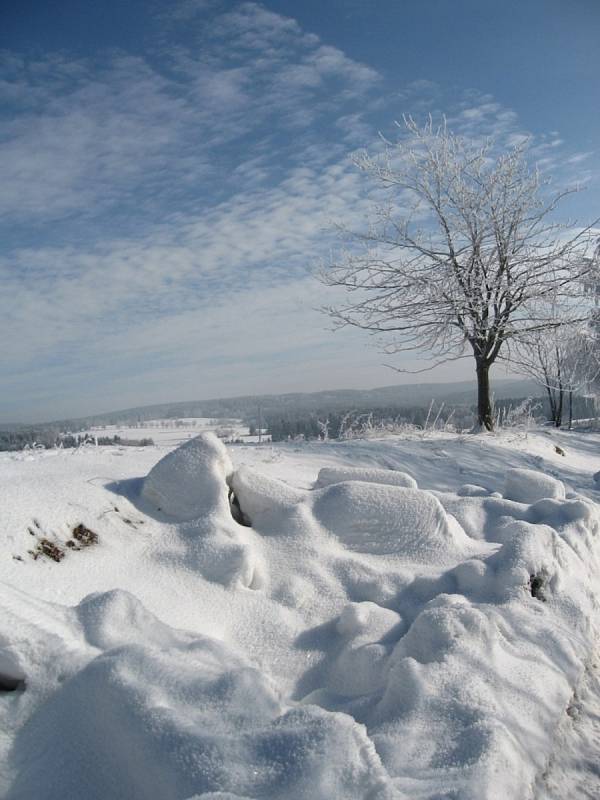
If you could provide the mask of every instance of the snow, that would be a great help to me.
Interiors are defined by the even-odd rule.
[[[18,736],[18,745],[31,754],[25,768],[18,771],[7,797],[40,797],[41,786],[47,800],[69,797],[103,800],[108,797],[149,798],[177,798],[209,792],[232,792],[235,796],[262,795],[266,789],[273,798],[300,797],[329,798],[329,785],[343,787],[347,797],[380,796],[387,779],[365,731],[345,716],[326,714],[314,706],[284,711],[273,682],[227,645],[209,637],[196,636],[173,629],[156,619],[132,595],[119,590],[87,596],[74,610],[79,625],[81,658],[87,649],[89,662],[58,686],[48,701],[35,710]],[[344,775],[347,756],[353,760],[353,774]],[[47,738],[50,730],[61,735]]]
[[[410,562],[443,564],[461,559],[462,548],[469,549],[470,543],[462,529],[449,518],[439,500],[427,492],[407,488],[358,482],[346,482],[331,486],[314,496],[312,505],[316,519],[336,536],[345,547],[353,551],[381,555],[393,555]]]
[[[264,519],[275,518],[275,527],[280,528],[280,515],[293,508],[295,504],[300,502],[306,493],[277,480],[261,474],[243,466],[232,475],[230,484],[240,504],[241,509],[255,526],[260,525],[259,520]]]
[[[156,509],[180,521],[190,520],[212,513],[224,515],[228,505],[227,492],[227,481],[233,470],[232,464],[224,444],[213,433],[208,432],[188,441],[166,455],[156,464],[145,478],[141,497]]]
[[[382,637],[386,635],[400,623],[401,619],[397,613],[391,610],[370,602],[362,602],[358,603],[351,603],[344,607],[336,624],[336,629],[339,634],[355,639],[366,634],[369,635]]]
[[[218,419],[203,417],[193,417],[191,418],[163,419],[148,420],[132,425],[119,425],[111,424],[100,426],[92,427],[83,432],[75,434],[90,439],[106,437],[112,439],[115,435],[123,440],[138,441],[144,439],[151,439],[157,446],[173,448],[203,433],[212,432],[228,441],[242,440],[246,442],[257,442],[258,435],[250,436],[248,432],[248,426],[238,419]]]
[[[225,800],[332,800],[554,798],[599,795],[600,783],[593,771],[595,719],[587,719],[580,700],[594,694],[598,628],[600,531],[597,434],[412,438],[229,447],[205,430],[179,447],[114,447],[1,455],[0,476],[3,493],[0,646],[0,681],[25,684],[0,693],[0,794],[8,800],[69,797],[93,800]],[[66,544],[80,522],[98,534],[98,543],[77,551]],[[59,563],[27,553],[44,537],[66,552]],[[230,490],[241,510],[253,527],[235,521]]]
[[[417,484],[413,477],[405,472],[392,470],[356,468],[343,467],[333,468],[322,468],[319,472],[316,484],[317,487],[323,487],[346,481],[354,481],[369,482],[379,484],[400,486],[410,488],[417,488]]]
[[[539,776],[534,795],[535,800],[563,800],[567,798],[577,798],[577,800],[597,800],[600,778],[598,763],[598,743],[600,739],[600,662],[598,650],[591,654],[583,677],[559,725],[556,745],[546,770]]]
[[[565,488],[561,481],[537,471],[526,469],[512,469],[507,472],[505,486],[504,495],[507,499],[523,503],[532,503],[545,498],[565,499]]]

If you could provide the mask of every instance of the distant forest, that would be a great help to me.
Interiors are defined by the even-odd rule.
[[[266,417],[267,431],[275,442],[299,438],[310,439],[327,438],[331,439],[348,438],[373,429],[389,430],[400,429],[404,426],[412,426],[418,429],[433,428],[441,429],[445,427],[459,432],[471,430],[475,421],[475,405],[455,406],[443,403],[433,403],[428,407],[420,406],[376,408],[368,411],[352,409],[329,412],[325,409],[320,412],[274,414]],[[542,397],[523,398],[504,398],[494,403],[500,426],[518,422],[518,414],[521,409],[523,417],[527,412],[538,422],[549,418],[548,400]],[[592,418],[596,414],[593,399],[584,397],[573,397],[573,418]]]
[[[237,417],[249,426],[250,433],[256,433],[259,427],[270,435],[273,441],[286,441],[300,438],[308,440],[348,438],[372,430],[398,430],[405,426],[412,426],[418,429],[447,427],[460,432],[470,430],[475,422],[475,404],[445,402],[441,400],[430,400],[427,404],[366,406],[361,403],[340,408],[336,402],[307,408],[301,403],[296,407],[291,403],[268,403],[264,409],[259,407],[255,399],[251,405],[246,401],[245,412]],[[7,430],[0,430],[0,451],[18,451],[26,448],[79,447],[89,441],[82,431],[92,426],[92,420],[88,418],[38,426],[13,426]],[[550,417],[546,398],[517,397],[496,399],[495,410],[500,422],[518,422],[515,416],[526,407],[531,416],[539,422]],[[593,399],[575,396],[573,400],[573,419],[595,418],[596,413]],[[154,444],[151,438],[128,440],[115,436],[97,437],[98,445],[123,445],[142,446]],[[143,425],[144,421],[159,417],[133,418],[128,411],[125,420],[114,414],[109,422],[104,416],[98,424],[124,424]],[[218,419],[231,417],[231,403],[218,414],[198,414]],[[165,415],[161,418],[177,419],[173,416]]]
[[[11,425],[0,426],[5,430],[19,430],[36,427],[39,431],[50,428],[76,432],[104,425],[129,425],[157,419],[206,418],[233,418],[246,420],[261,411],[263,418],[281,413],[336,411],[354,409],[367,411],[378,408],[392,407],[398,410],[412,406],[428,407],[431,400],[448,403],[454,406],[472,404],[476,396],[475,384],[471,380],[452,383],[426,383],[394,385],[365,390],[332,390],[313,392],[243,396],[159,404],[137,407],[76,418],[64,419],[35,426]],[[495,399],[530,396],[539,391],[533,382],[526,380],[499,379],[494,382]]]

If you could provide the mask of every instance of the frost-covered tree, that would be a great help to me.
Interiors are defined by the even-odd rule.
[[[366,230],[357,232],[340,226],[340,232],[352,247],[321,271],[322,280],[329,285],[346,289],[350,294],[347,303],[327,309],[339,326],[351,325],[384,337],[384,352],[416,351],[432,362],[425,368],[470,354],[474,357],[478,389],[478,426],[490,430],[494,427],[489,371],[511,341],[518,341],[536,331],[555,326],[557,321],[539,314],[540,300],[551,297],[561,301],[580,288],[582,277],[590,267],[585,255],[590,239],[590,227],[576,232],[556,221],[555,210],[570,189],[549,195],[547,182],[527,161],[527,142],[500,153],[492,141],[474,142],[453,134],[444,124],[436,128],[431,119],[423,128],[407,117],[401,126],[403,133],[397,143],[385,142],[385,153],[373,157],[363,152],[355,162],[373,181],[379,196]],[[571,310],[573,320],[581,312]]]
[[[596,333],[589,326],[574,333],[569,337],[565,360],[565,367],[567,378],[567,389],[569,410],[568,415],[568,426],[571,430],[573,418],[573,394],[581,394],[588,397],[593,397],[597,395],[597,387],[600,374],[600,343]]]
[[[548,400],[551,420],[557,428],[562,426],[566,400],[568,400],[569,416],[569,429],[572,422],[572,402],[574,393],[590,393],[600,373],[600,350],[598,340],[590,323],[573,326],[558,325],[552,328],[534,331],[525,339],[516,343],[511,350],[510,362],[515,370],[533,379],[546,393]]]

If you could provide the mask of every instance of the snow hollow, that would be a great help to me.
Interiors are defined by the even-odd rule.
[[[570,711],[597,652],[600,552],[597,472],[598,433],[544,433],[390,438],[363,441],[226,446],[209,431],[174,448],[172,443],[143,448],[114,446],[6,454],[0,456],[2,570],[0,588],[0,795],[8,800],[360,800],[522,800],[551,797],[552,768],[572,732]]]

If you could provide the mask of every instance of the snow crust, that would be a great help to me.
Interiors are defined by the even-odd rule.
[[[0,675],[25,680],[25,688],[0,696],[0,794],[8,799],[83,797],[93,800],[225,800],[390,800],[502,800],[533,797],[555,749],[555,738],[587,667],[598,636],[600,513],[591,493],[593,469],[571,467],[560,478],[549,475],[535,452],[448,440],[441,444],[398,440],[330,446],[226,449],[213,435],[203,435],[156,460],[161,452],[110,452],[0,460],[6,506],[13,509],[2,531],[7,553],[30,543],[31,529],[58,540],[81,518],[99,533],[99,545],[68,554],[62,562],[8,560],[0,586]],[[240,526],[231,514],[230,487],[253,527]],[[378,465],[409,465],[417,480]],[[345,466],[353,456],[357,470]]]

